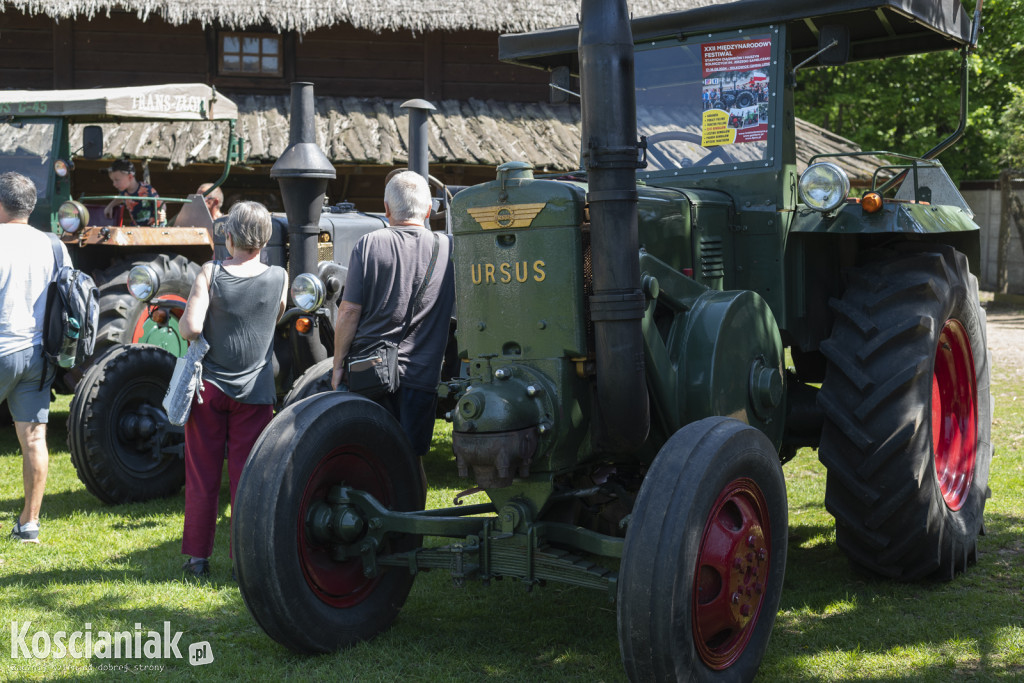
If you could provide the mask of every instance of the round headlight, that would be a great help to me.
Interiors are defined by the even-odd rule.
[[[63,160],[55,160],[54,163],[54,171],[57,176],[61,178],[65,178],[68,176],[70,169],[69,163]]]
[[[799,183],[799,191],[801,200],[812,209],[822,212],[829,212],[839,207],[847,198],[850,188],[850,182],[846,173],[838,166],[832,163],[825,162],[814,164],[808,167],[801,176]]]
[[[84,205],[77,201],[72,200],[64,202],[59,208],[57,215],[58,223],[65,232],[73,233],[83,226],[88,225],[89,219],[89,215],[88,211]]]
[[[319,278],[311,274],[303,273],[296,277],[291,286],[290,290],[292,299],[297,307],[308,313],[317,309],[323,304],[325,297],[325,288]]]
[[[130,271],[128,277],[127,284],[129,291],[133,296],[141,301],[147,301],[152,298],[159,289],[160,285],[159,274],[150,266],[144,264],[135,266]]]

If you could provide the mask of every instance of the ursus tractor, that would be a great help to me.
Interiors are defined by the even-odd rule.
[[[744,1],[631,20],[624,0],[582,0],[579,26],[501,37],[503,60],[580,75],[583,171],[537,178],[527,164],[513,161],[498,168],[496,180],[455,194],[451,210],[461,373],[438,388],[452,400],[452,465],[487,501],[426,510],[421,469],[397,423],[379,404],[348,392],[317,393],[282,410],[259,439],[241,479],[234,512],[234,565],[245,604],[269,636],[297,652],[329,652],[375,636],[394,622],[419,571],[448,569],[457,583],[506,577],[532,584],[558,582],[597,589],[615,597],[621,657],[631,680],[750,680],[769,642],[783,584],[788,534],[786,488],[781,466],[803,447],[814,447],[828,472],[825,505],[835,518],[837,543],[858,568],[893,580],[949,579],[975,561],[991,461],[989,363],[975,275],[980,237],[970,211],[935,157],[964,130],[919,157],[874,153],[886,160],[862,197],[853,197],[841,158],[823,157],[797,173],[793,91],[799,68],[955,48],[966,58],[976,41],[980,2],[972,23],[959,4],[946,0]],[[702,105],[706,82],[739,80],[753,71],[764,76],[764,115],[730,128],[726,112]]]

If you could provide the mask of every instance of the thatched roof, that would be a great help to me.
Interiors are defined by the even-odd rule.
[[[577,170],[579,161],[580,113],[578,105],[442,100],[429,118],[429,151],[432,164],[496,165],[518,159],[532,163],[540,171]],[[408,118],[400,100],[318,97],[316,118],[317,142],[335,164],[403,165],[408,162]],[[191,163],[223,163],[227,142],[227,126],[203,122],[150,124],[139,123],[103,124],[107,155],[170,161],[174,167]],[[239,110],[238,131],[245,140],[249,163],[273,163],[287,146],[289,96],[235,96]],[[815,153],[857,151],[855,143],[798,118],[798,162],[801,169]],[[875,168],[864,160],[842,160],[852,178],[867,179]],[[81,126],[72,126],[72,148],[81,147]]]
[[[134,12],[142,21],[156,16],[176,25],[196,20],[202,24],[237,29],[266,23],[280,31],[293,30],[302,33],[343,23],[377,32],[407,30],[417,32],[471,30],[517,32],[574,24],[580,4],[573,0],[406,0],[294,0],[287,2],[259,0],[6,0],[0,7],[0,12],[10,7],[31,15],[42,14],[56,19],[87,18],[119,11]],[[711,4],[724,0],[631,0],[629,7],[634,16],[643,16]]]

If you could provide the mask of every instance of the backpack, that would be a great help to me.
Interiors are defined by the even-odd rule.
[[[43,352],[47,361],[63,368],[73,368],[93,353],[98,329],[99,305],[99,294],[92,277],[64,263],[63,254],[57,235],[50,234],[56,270],[47,291],[43,330]]]

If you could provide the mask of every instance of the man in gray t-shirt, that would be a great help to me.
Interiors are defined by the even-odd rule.
[[[413,316],[404,337],[399,339],[411,303],[427,272],[434,244],[434,236],[426,226],[431,207],[430,191],[424,178],[412,171],[403,171],[390,180],[385,191],[385,212],[391,227],[369,233],[357,242],[351,254],[347,279],[336,322],[334,364],[332,386],[336,388],[344,382],[344,360],[350,350],[360,350],[380,339],[397,342],[400,385],[397,393],[385,396],[380,402],[399,420],[417,455],[424,455],[429,449],[436,406],[436,394],[454,301],[454,272],[451,260],[451,243],[447,236],[440,236],[435,266],[420,303]]]

